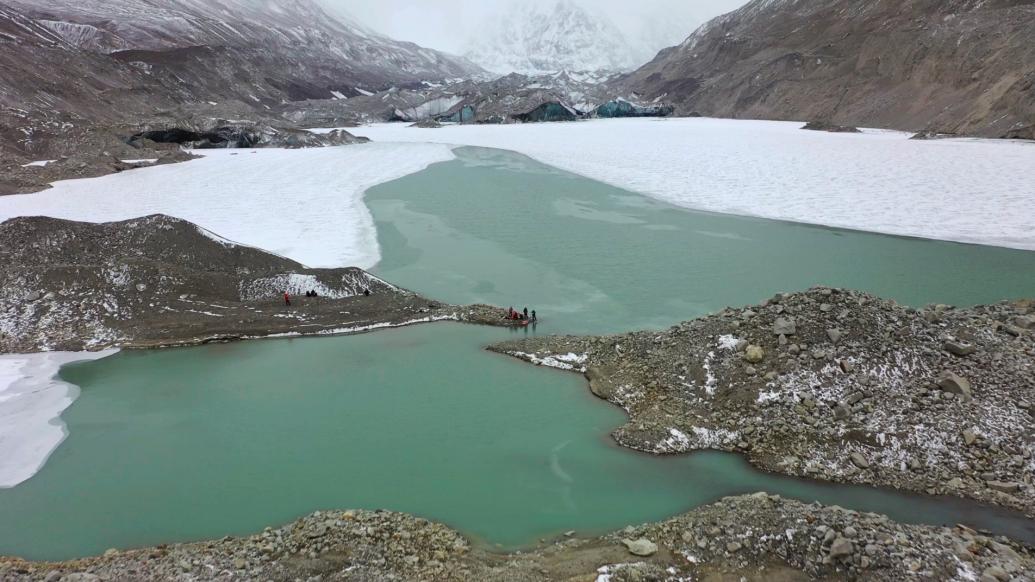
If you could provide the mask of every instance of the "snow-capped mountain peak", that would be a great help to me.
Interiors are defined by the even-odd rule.
[[[591,11],[571,0],[555,0],[548,3],[530,3],[515,2],[498,14],[478,36],[470,41],[464,56],[486,69],[501,74],[516,72],[526,74],[541,74],[562,71],[621,71],[630,69],[638,64],[635,53],[626,38],[606,16]]]

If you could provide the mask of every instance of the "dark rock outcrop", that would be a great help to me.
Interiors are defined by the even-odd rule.
[[[174,144],[188,148],[202,149],[271,147],[290,148],[320,147],[328,145],[343,145],[368,142],[368,138],[356,137],[344,130],[336,130],[322,135],[292,128],[277,128],[267,125],[235,124],[237,125],[218,125],[209,129],[194,130],[177,127],[166,129],[148,130],[133,135],[127,142],[132,145],[140,145],[149,142],[160,144]]]
[[[820,131],[834,133],[860,133],[860,131],[857,127],[839,125],[824,121],[815,121],[806,123],[802,128],[803,130]]]

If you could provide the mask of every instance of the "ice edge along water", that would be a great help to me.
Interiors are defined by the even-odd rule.
[[[367,188],[423,170],[433,163],[454,160],[451,147],[439,144],[362,144],[310,149],[202,150],[202,158],[181,163],[147,167],[96,178],[55,182],[52,189],[37,193],[0,197],[0,222],[17,216],[45,216],[90,222],[110,222],[159,213],[187,220],[227,239],[288,257],[310,267],[333,268],[351,266],[369,269],[379,261],[380,252],[372,215],[362,199]]]
[[[119,350],[107,350],[98,352],[52,352],[0,355],[0,488],[11,488],[27,480],[39,471],[53,452],[64,440],[68,433],[60,415],[78,397],[78,388],[57,378],[60,367],[73,362],[101,359],[114,354]]]
[[[869,129],[860,134],[838,134],[801,130],[802,123],[701,118],[593,120],[574,123],[491,125],[448,125],[439,129],[416,129],[397,124],[376,124],[349,131],[383,142],[439,143],[511,150],[557,168],[690,209],[904,236],[1035,250],[1035,186],[1027,177],[1035,163],[1035,144],[1011,141],[971,139],[908,140],[909,133]]]

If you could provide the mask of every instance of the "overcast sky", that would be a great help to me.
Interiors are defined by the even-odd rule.
[[[460,54],[479,22],[501,11],[502,7],[512,5],[512,0],[322,0],[326,3],[342,7],[357,19],[378,31],[400,40],[408,40],[428,47]],[[710,18],[744,5],[747,0],[576,0],[587,8],[605,11],[611,21],[631,37],[642,38],[644,31],[650,31],[648,37],[657,39],[657,50],[680,42],[698,26]],[[525,2],[548,2],[552,0],[525,0]]]

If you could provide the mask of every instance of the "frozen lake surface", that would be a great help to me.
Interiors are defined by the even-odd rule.
[[[498,148],[519,152],[550,165],[687,208],[901,235],[1035,250],[1035,184],[1030,177],[1035,164],[1035,143],[966,139],[911,141],[906,133],[869,130],[861,134],[839,134],[800,130],[800,123],[696,118],[692,119],[628,119],[562,123],[447,126],[441,129],[420,129],[401,124],[382,124],[349,130],[380,142],[430,142]]]
[[[52,189],[33,194],[0,197],[0,222],[16,216],[40,215],[91,222],[117,221],[160,213],[188,220],[232,241],[261,248],[298,261],[310,267],[373,266],[379,259],[375,227],[361,196],[367,188],[423,169],[432,163],[453,159],[449,147],[431,144],[368,144],[312,149],[204,150],[204,158],[187,162],[139,169],[97,178],[57,182]]]

